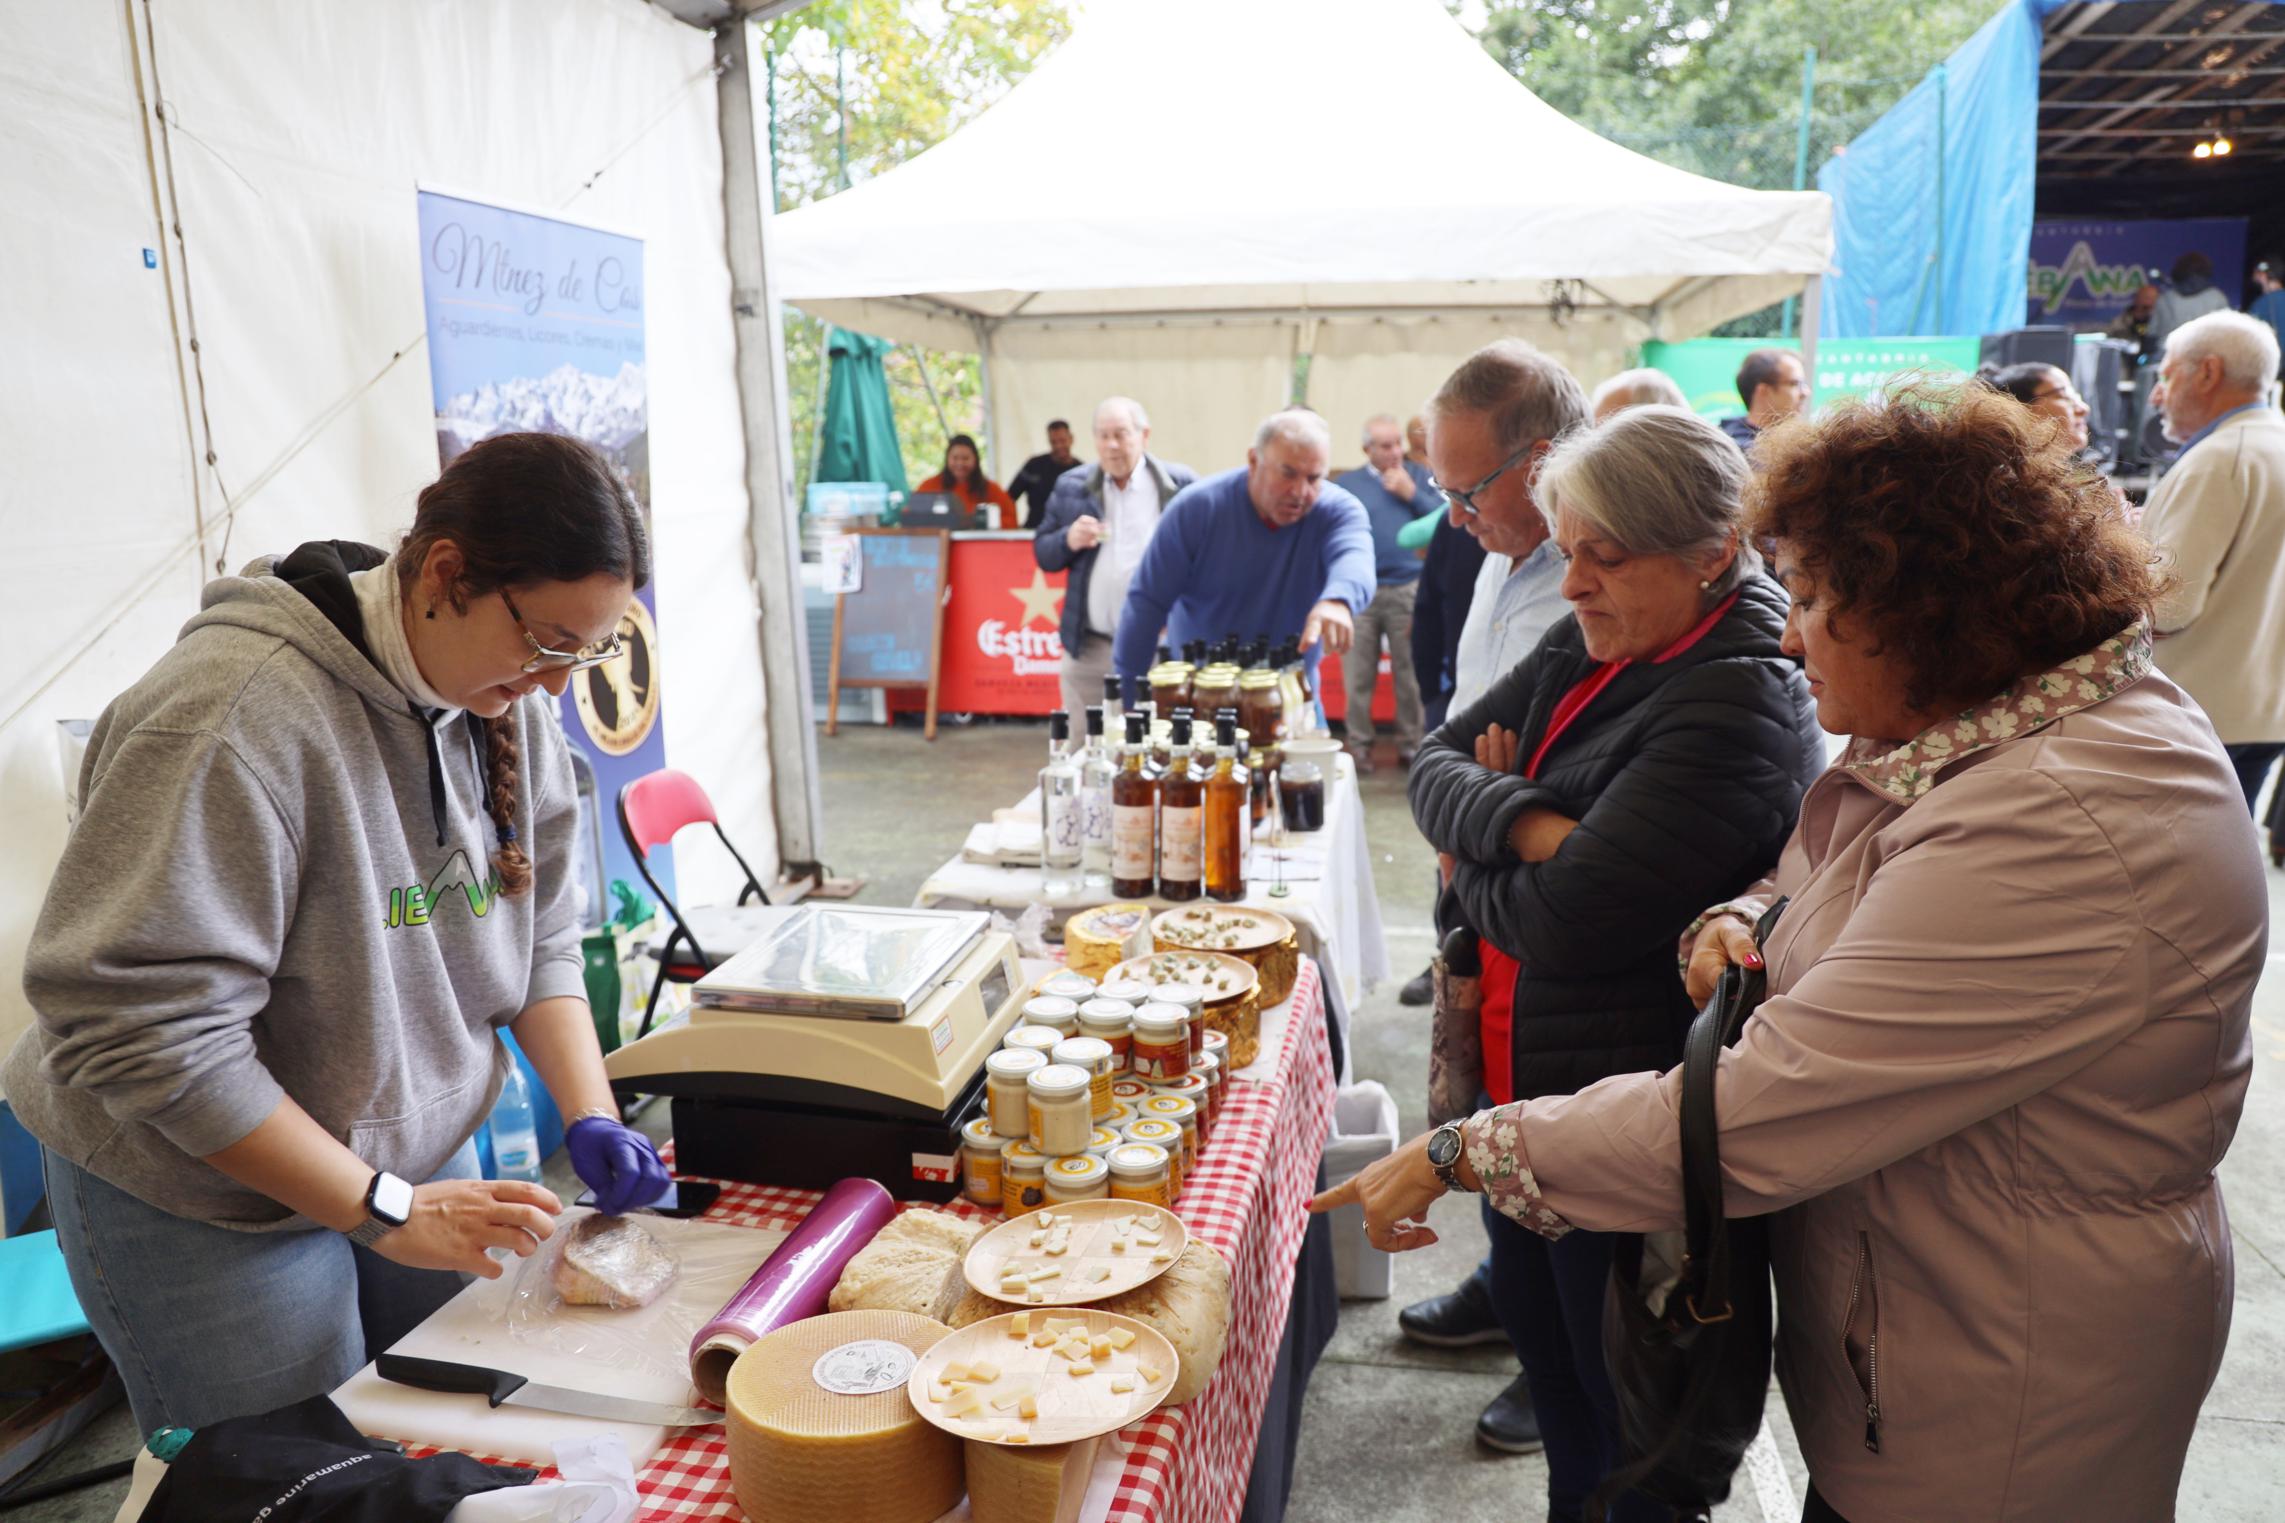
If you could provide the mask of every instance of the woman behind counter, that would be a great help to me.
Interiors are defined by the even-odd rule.
[[[573,853],[578,797],[553,702],[574,673],[616,654],[618,622],[651,563],[636,502],[595,450],[550,434],[509,434],[474,445],[421,493],[414,525],[394,555],[342,541],[316,542],[213,583],[174,648],[98,721],[82,772],[83,811],[58,866],[29,949],[24,986],[38,1018],[5,1065],[7,1096],[42,1146],[48,1196],[73,1286],[146,1431],[268,1411],[334,1388],[477,1275],[501,1274],[488,1248],[528,1255],[551,1233],[560,1202],[536,1183],[478,1180],[474,1142],[512,1061],[497,1031],[511,1028],[566,1117],[573,1166],[609,1212],[655,1197],[667,1175],[647,1140],[620,1125],[584,994]]]
[[[1972,386],[1962,395],[1873,400],[1771,431],[1758,446],[1752,532],[1777,537],[1776,569],[1793,597],[1784,648],[1803,659],[1826,729],[1854,739],[1807,796],[1773,881],[1737,905],[1717,905],[1690,946],[1689,991],[1705,998],[1724,964],[1766,961],[1769,995],[1718,1068],[1717,1105],[1729,1212],[1773,1218],[1780,1379],[1811,1478],[1807,1520],[2131,1523],[2172,1517],[2185,1451],[2227,1341],[2233,1242],[2214,1170],[2234,1134],[2250,1074],[2249,1013],[2266,946],[2266,886],[2240,789],[2209,721],[2152,663],[2148,612],[2159,590],[2147,547],[2118,520],[2106,484],[2072,463],[2050,426],[2009,399]],[[1572,1096],[1523,1100],[1457,1124],[1458,1155],[1441,1178],[1420,1138],[1317,1204],[1361,1200],[1374,1242],[1398,1250],[1433,1240],[1412,1222],[1448,1187],[1480,1190],[1501,1213],[1541,1234],[1679,1229],[1678,1073],[1636,1072]],[[1790,900],[1766,947],[1755,949],[1748,919],[1777,893]]]
[[[959,433],[948,441],[944,465],[940,472],[925,479],[914,488],[915,492],[949,492],[972,514],[980,504],[988,504],[993,511],[993,527],[1004,530],[1018,527],[1018,506],[1002,485],[988,479],[982,471],[977,445],[971,436]]]
[[[1410,799],[1421,830],[1449,861],[1448,909],[1481,935],[1485,1104],[1571,1093],[1608,1076],[1677,1063],[1692,1012],[1674,961],[1674,941],[1706,902],[1740,892],[1774,865],[1802,793],[1823,766],[1824,748],[1799,667],[1779,652],[1785,599],[1739,531],[1747,462],[1721,430],[1681,408],[1642,405],[1558,443],[1540,467],[1533,490],[1567,565],[1561,590],[1573,609],[1515,669],[1428,739],[1415,763]],[[1548,1517],[1577,1523],[1587,1495],[1618,1462],[1618,1416],[1601,1354],[1602,1306],[1614,1248],[1609,1234],[1583,1233],[1556,1245],[1489,1210],[1491,1300],[1523,1363],[1549,1461]],[[1664,1519],[1664,1510],[1630,1494],[1612,1511],[1615,1523]]]

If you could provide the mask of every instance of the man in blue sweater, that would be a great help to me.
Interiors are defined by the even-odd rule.
[[[1289,409],[1263,421],[1245,467],[1200,480],[1177,494],[1165,512],[1129,588],[1117,627],[1113,657],[1130,703],[1137,701],[1163,628],[1169,643],[1265,632],[1276,638],[1299,633],[1312,679],[1322,649],[1349,650],[1356,613],[1369,606],[1376,585],[1374,540],[1365,510],[1352,494],[1327,482],[1331,443],[1325,420],[1307,409]]]
[[[1335,484],[1356,496],[1365,508],[1375,538],[1378,585],[1372,606],[1359,617],[1354,653],[1344,657],[1347,745],[1360,772],[1373,772],[1376,727],[1372,712],[1380,648],[1385,638],[1392,666],[1399,765],[1409,768],[1423,736],[1423,696],[1414,676],[1412,644],[1417,586],[1423,571],[1423,554],[1399,545],[1398,534],[1417,518],[1444,512],[1443,497],[1434,488],[1429,467],[1406,459],[1404,435],[1395,416],[1381,413],[1367,420],[1362,431],[1367,464],[1340,477]]]

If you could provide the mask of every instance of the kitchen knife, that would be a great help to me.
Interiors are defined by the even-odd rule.
[[[674,1406],[533,1383],[515,1373],[474,1365],[385,1354],[376,1359],[376,1372],[388,1381],[430,1390],[484,1395],[494,1409],[504,1404],[633,1424],[690,1427],[721,1423],[725,1414],[710,1409]]]

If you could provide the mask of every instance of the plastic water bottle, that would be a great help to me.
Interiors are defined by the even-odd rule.
[[[497,1178],[538,1182],[542,1174],[530,1090],[519,1063],[511,1062],[503,1088],[491,1111],[489,1123]]]

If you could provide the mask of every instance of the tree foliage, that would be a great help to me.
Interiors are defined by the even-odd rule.
[[[946,138],[1007,92],[1070,28],[1061,0],[819,0],[764,27],[771,67],[773,183],[781,211],[807,204],[888,170]],[[938,469],[949,433],[981,434],[981,385],[977,357],[898,346],[884,360],[901,449],[912,480]],[[826,324],[789,307],[785,329],[798,493],[807,485],[824,391]],[[1017,462],[987,460],[987,470],[1004,482]]]

